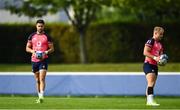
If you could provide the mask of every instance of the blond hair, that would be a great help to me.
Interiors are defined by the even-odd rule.
[[[162,27],[156,26],[155,26],[153,31],[154,33],[156,32],[160,33],[158,32],[164,32],[164,29]]]

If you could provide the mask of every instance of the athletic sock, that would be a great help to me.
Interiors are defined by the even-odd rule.
[[[44,98],[44,91],[41,91],[40,94],[39,98],[42,98],[40,99]]]
[[[147,102],[151,103],[152,102],[154,101],[153,95],[148,95],[147,98]]]
[[[154,88],[152,87],[148,87],[147,90],[147,94],[149,95],[153,95],[154,93]]]
[[[154,100],[153,96],[154,90],[153,92],[153,87],[148,87],[147,92],[148,96],[147,94],[147,102],[153,102]]]
[[[41,94],[42,93],[38,92],[38,96],[40,99]]]

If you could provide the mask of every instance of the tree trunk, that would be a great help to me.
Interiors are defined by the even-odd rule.
[[[79,31],[80,37],[79,41],[80,39],[80,59],[82,64],[86,64],[87,62],[87,55],[86,46],[85,42],[86,44],[85,39],[85,32],[83,31]]]

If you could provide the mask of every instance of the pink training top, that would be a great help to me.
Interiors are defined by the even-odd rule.
[[[155,56],[159,56],[160,54],[163,50],[162,44],[154,39],[152,38],[150,39],[146,42],[145,46],[147,46],[151,48],[151,52],[150,53]],[[155,65],[157,65],[157,63],[154,59],[147,57],[145,57],[145,61],[143,62]]]
[[[50,36],[44,33],[45,34],[38,34],[35,32],[36,33],[32,33],[28,38],[28,43],[31,43],[32,47],[33,50],[36,51],[40,51],[44,52],[49,49],[48,44],[53,42],[52,41],[52,40]],[[31,59],[32,62],[39,62],[40,60],[39,58],[38,60],[34,54],[32,54]],[[44,55],[44,58],[48,58],[48,55]]]

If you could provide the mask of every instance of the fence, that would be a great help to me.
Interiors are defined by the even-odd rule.
[[[68,95],[79,96],[86,96],[91,95],[95,96],[104,95],[145,95],[146,85],[146,81],[144,73],[138,72],[48,72],[46,80],[46,95],[55,95],[64,96]],[[36,94],[35,80],[34,79],[33,73],[27,72],[0,72],[0,94],[33,94],[31,95]],[[159,72],[159,74],[155,89],[155,94],[157,95],[170,96],[180,96],[180,73],[178,72]]]

